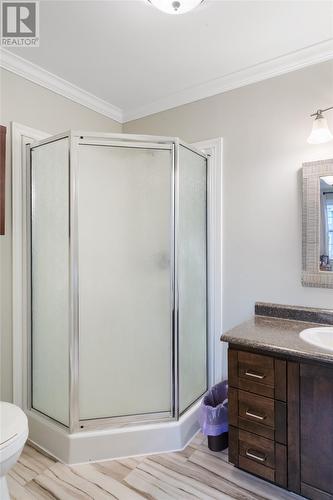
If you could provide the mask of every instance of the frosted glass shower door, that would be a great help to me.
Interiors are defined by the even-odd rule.
[[[32,149],[31,154],[31,349],[32,377],[31,404],[33,408],[66,425],[69,420],[69,166],[68,162],[69,152],[68,139],[61,139]]]
[[[99,145],[79,145],[77,175],[78,183],[79,313],[79,403],[81,420],[164,412],[171,412],[172,375],[171,371],[172,327],[171,321],[172,301],[171,285],[172,207],[172,150]]]
[[[178,257],[178,289],[179,297],[178,301],[179,315],[178,326],[179,334],[179,409],[181,414],[207,390],[207,264],[207,226],[206,217],[207,209],[206,205],[207,191],[207,162],[205,158],[180,145],[179,161]]]

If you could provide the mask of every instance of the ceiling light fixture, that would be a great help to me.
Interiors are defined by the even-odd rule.
[[[311,133],[307,140],[308,143],[313,144],[318,144],[327,142],[333,139],[333,136],[329,129],[326,118],[323,115],[323,113],[329,110],[333,109],[333,106],[330,107],[323,110],[319,110],[309,116],[315,117]]]
[[[147,0],[155,7],[165,13],[169,14],[178,15],[186,13],[194,9],[205,0]]]

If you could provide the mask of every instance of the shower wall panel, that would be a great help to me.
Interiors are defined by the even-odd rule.
[[[81,420],[172,411],[172,379],[172,288],[171,276],[172,240],[172,150],[144,149],[132,147],[119,147],[80,145],[78,155],[77,179],[78,185],[78,247],[79,277],[79,403]]]
[[[62,139],[37,147],[31,151],[31,321],[31,375],[32,379],[31,404],[33,408],[66,425],[69,421],[69,161],[69,150],[68,139]]]
[[[207,223],[206,218],[207,210],[206,201],[207,185],[207,162],[205,158],[180,145],[179,158],[178,229],[178,282],[179,304],[179,409],[182,413],[207,390],[207,266]]]

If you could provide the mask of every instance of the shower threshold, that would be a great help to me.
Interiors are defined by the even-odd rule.
[[[176,451],[183,450],[199,429],[198,416],[200,401],[198,401],[177,420],[133,425],[128,425],[70,433],[62,426],[58,425],[34,411],[27,411],[29,423],[29,439],[34,445],[50,454],[58,460],[69,465],[118,459],[133,456]]]

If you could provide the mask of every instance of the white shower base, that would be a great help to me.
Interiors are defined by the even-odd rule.
[[[200,400],[188,410],[178,421],[121,427],[92,431],[84,431],[70,434],[62,428],[34,412],[28,411],[27,413],[29,424],[29,441],[47,452],[63,463],[70,465],[89,462],[95,462],[132,456],[176,451],[183,449],[199,429],[198,415]]]

